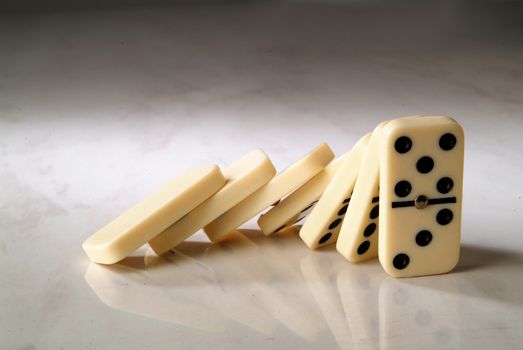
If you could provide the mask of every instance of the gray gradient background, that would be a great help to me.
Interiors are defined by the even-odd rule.
[[[347,151],[358,138],[384,119],[413,114],[449,114],[463,124],[467,137],[463,234],[464,249],[460,272],[470,267],[495,266],[462,274],[471,284],[477,308],[485,307],[492,320],[480,326],[464,311],[462,322],[470,327],[463,334],[462,346],[511,348],[522,342],[523,319],[511,313],[523,314],[522,236],[523,104],[523,3],[519,1],[215,1],[16,1],[0,2],[0,310],[0,347],[8,349],[113,348],[117,344],[129,349],[156,344],[156,348],[202,348],[213,342],[215,348],[272,347],[328,348],[337,346],[327,333],[314,343],[306,342],[281,329],[272,340],[233,325],[225,335],[203,336],[197,331],[114,312],[99,302],[82,278],[89,264],[79,245],[88,235],[182,169],[201,162],[227,164],[253,148],[264,148],[279,170],[292,163],[320,142],[328,142],[337,154]],[[290,280],[287,288],[304,288]],[[388,344],[383,338],[374,345]],[[304,248],[296,241],[295,251]],[[428,349],[439,344],[427,342]],[[204,241],[200,232],[195,239]]]

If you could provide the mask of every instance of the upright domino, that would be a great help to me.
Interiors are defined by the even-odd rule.
[[[355,182],[359,172],[361,160],[367,148],[370,137],[370,133],[360,139],[355,145],[350,152],[340,159],[339,169],[333,176],[319,200],[310,213],[299,234],[301,238],[309,248],[313,249],[335,243],[337,240],[340,229],[349,204],[351,194],[353,190]]]
[[[260,150],[255,150],[247,154],[222,171],[227,182],[223,188],[182,218],[151,240],[149,244],[154,251],[159,255],[163,254],[173,248],[212,221],[253,193],[265,184],[275,175],[276,171],[272,163],[266,154]]]
[[[341,228],[336,246],[338,252],[351,262],[359,262],[378,256],[378,227],[379,205],[378,189],[379,185],[379,170],[380,164],[379,153],[382,129],[386,125],[387,121],[379,124],[375,129],[371,135],[367,149],[362,160],[358,177],[355,184],[353,193]]]
[[[304,184],[323,169],[334,157],[333,152],[327,144],[321,144],[298,162],[273,178],[267,184],[222,215],[208,225],[204,227],[204,231],[212,242],[217,242],[222,240],[226,235],[290,193]]]
[[[450,271],[458,262],[460,246],[462,191],[464,152],[464,134],[459,124],[451,118],[443,116],[398,119],[387,124],[383,130],[383,138],[381,146],[381,168],[380,191],[381,206],[380,225],[379,259],[386,272],[395,277],[406,277],[444,273]]]
[[[217,166],[213,165],[204,165],[195,167],[183,173],[165,185],[88,238],[83,244],[83,248],[91,260],[98,263],[107,264],[115,263],[123,259],[185,215],[220,189],[225,183],[225,178]]]

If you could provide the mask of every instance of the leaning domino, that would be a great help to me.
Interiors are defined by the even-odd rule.
[[[275,177],[264,186],[205,227],[204,231],[212,242],[217,242],[223,239],[226,235],[240,226],[297,188],[304,184],[323,169],[335,156],[327,144],[321,144],[312,151],[304,158]]]
[[[379,200],[378,196],[379,176],[379,148],[381,137],[381,132],[387,121],[378,125],[373,132],[370,138],[368,146],[362,160],[358,177],[355,184],[354,189],[339,235],[336,246],[338,252],[351,262],[358,262],[378,256],[378,230]]]
[[[217,166],[213,165],[206,165],[193,168],[183,173],[168,183],[88,238],[83,244],[83,248],[91,260],[98,263],[107,264],[115,263],[123,259],[192,210],[224,186],[226,180]]]
[[[333,177],[337,172],[344,158],[344,155],[339,159],[335,160],[330,163],[321,171],[305,184],[280,201],[272,208],[268,211],[260,216],[258,220],[258,225],[265,234],[269,234],[280,231],[286,228],[294,225],[306,218],[313,209],[319,198]]]
[[[353,148],[342,160],[338,170],[334,175],[317,203],[312,210],[300,231],[300,236],[309,248],[315,249],[321,246],[325,246],[336,242],[343,219],[348,208],[350,198],[360,167],[362,157],[367,147],[371,134],[367,134],[357,142]]]
[[[222,171],[227,182],[223,188],[182,218],[151,240],[149,244],[154,251],[159,255],[163,254],[173,248],[180,243],[205,226],[263,186],[275,175],[276,171],[272,163],[266,154],[260,150],[256,150],[247,154]]]

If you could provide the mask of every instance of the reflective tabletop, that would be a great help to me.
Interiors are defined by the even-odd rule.
[[[463,245],[461,262],[452,274],[409,279],[397,279],[386,276],[376,260],[356,265],[348,264],[332,247],[318,252],[308,250],[296,234],[298,229],[290,229],[268,239],[258,230],[239,230],[226,241],[216,245],[196,240],[184,243],[168,255],[161,258],[146,249],[114,266],[88,265],[84,277],[93,294],[106,306],[104,313],[116,311],[149,320],[157,320],[190,330],[202,340],[237,340],[239,345],[248,346],[248,342],[272,344],[276,346],[313,348],[322,347],[367,349],[428,348],[475,348],[503,344],[517,348],[521,341],[523,298],[521,293],[523,256],[469,245]]]

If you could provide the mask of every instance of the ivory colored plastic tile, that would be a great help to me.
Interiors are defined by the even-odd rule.
[[[116,263],[127,256],[182,217],[219,190],[225,183],[225,179],[219,168],[215,165],[201,165],[193,168],[181,174],[101,229],[88,238],[83,244],[83,248],[91,260],[98,263],[107,264]]]
[[[173,248],[196,232],[250,195],[268,182],[275,175],[276,171],[272,163],[266,154],[260,150],[255,150],[245,155],[233,163],[223,171],[227,183],[223,188],[182,218],[151,240],[149,244],[154,251],[160,255]]]
[[[378,230],[379,200],[378,194],[379,178],[379,147],[382,129],[387,122],[385,121],[378,125],[372,133],[367,150],[364,155],[362,160],[358,177],[355,184],[353,193],[341,228],[336,246],[338,252],[351,262],[358,262],[378,256]]]
[[[264,186],[205,227],[205,232],[211,241],[216,242],[221,240],[229,233],[290,193],[304,184],[318,173],[334,158],[334,154],[328,145],[324,143],[319,145],[302,159],[281,173],[276,176]]]
[[[312,211],[300,231],[300,236],[305,243],[309,248],[313,249],[335,243],[349,204],[350,198],[359,172],[361,160],[367,148],[370,137],[370,133],[359,140],[348,154],[343,159],[338,170],[334,175]]]
[[[395,277],[406,277],[444,273],[453,269],[459,260],[464,150],[464,135],[461,126],[451,118],[443,116],[398,119],[387,124],[383,130],[383,138],[380,152],[381,158],[380,200],[381,204],[380,227],[379,259],[386,272]]]
[[[338,170],[345,155],[328,164],[326,167],[305,184],[280,201],[272,208],[258,218],[258,225],[265,234],[270,234],[284,229],[300,222],[308,216],[315,206],[319,198]]]

